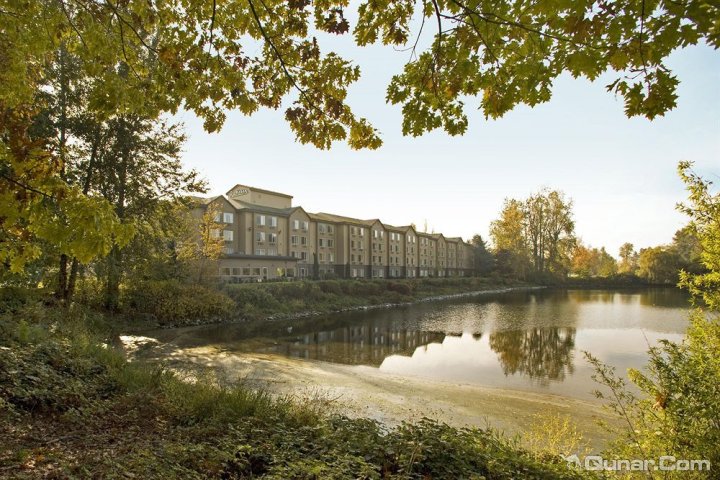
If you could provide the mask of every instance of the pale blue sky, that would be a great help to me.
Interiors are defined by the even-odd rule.
[[[350,38],[340,38],[327,45],[359,63],[364,76],[351,88],[349,102],[357,113],[368,118],[382,133],[384,145],[377,151],[352,151],[340,142],[327,152],[297,143],[285,122],[283,111],[262,111],[250,118],[231,112],[221,133],[205,134],[201,122],[188,112],[177,116],[185,123],[189,138],[183,155],[186,166],[198,169],[209,182],[212,194],[224,193],[237,182],[294,195],[294,205],[302,205],[307,211],[322,211],[363,218],[377,218],[394,225],[417,224],[421,229],[425,221],[437,232],[467,238],[478,232],[487,238],[489,223],[497,217],[505,197],[522,198],[544,186],[561,190],[574,200],[577,235],[592,246],[606,246],[614,256],[622,242],[629,241],[639,247],[667,243],[686,220],[673,207],[686,196],[675,171],[678,160],[695,160],[698,171],[720,183],[720,53],[703,46],[676,52],[668,63],[681,81],[677,109],[651,122],[644,118],[625,118],[622,101],[605,91],[606,78],[593,83],[564,76],[557,81],[551,101],[533,109],[521,106],[500,120],[485,120],[474,99],[468,102],[470,126],[465,136],[451,137],[440,130],[418,138],[402,137],[400,107],[384,104],[385,88],[392,74],[399,71],[409,54],[378,46],[360,49],[351,46]]]

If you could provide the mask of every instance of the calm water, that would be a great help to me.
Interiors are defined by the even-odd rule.
[[[592,371],[581,352],[588,351],[623,372],[630,367],[640,368],[646,363],[648,346],[663,338],[675,341],[682,339],[687,325],[687,296],[675,289],[648,289],[637,291],[540,291],[504,294],[491,297],[479,297],[473,301],[431,303],[387,310],[375,310],[336,315],[299,322],[204,327],[187,330],[156,332],[155,338],[175,341],[182,346],[213,344],[227,351],[266,353],[342,364],[371,366],[387,373],[446,381],[543,392],[590,399],[596,386],[590,378]]]

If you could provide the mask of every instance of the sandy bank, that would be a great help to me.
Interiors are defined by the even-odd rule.
[[[594,448],[600,448],[609,437],[597,424],[597,420],[616,421],[597,403],[561,396],[467,384],[444,382],[418,377],[397,376],[383,372],[374,367],[341,365],[322,362],[290,359],[282,356],[228,352],[214,346],[180,348],[171,343],[161,344],[152,342],[136,352],[139,357],[162,362],[172,369],[190,376],[214,374],[220,383],[243,382],[253,387],[263,388],[274,393],[328,401],[328,407],[347,415],[370,417],[390,425],[406,420],[429,417],[457,426],[491,426],[511,434],[519,434],[532,423],[536,413],[569,415]]]

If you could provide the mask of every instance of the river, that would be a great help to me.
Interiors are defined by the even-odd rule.
[[[280,322],[208,326],[147,332],[143,336],[154,340],[142,354],[173,365],[210,366],[222,381],[249,380],[281,393],[323,392],[359,413],[389,422],[427,415],[457,424],[486,423],[517,432],[528,414],[549,411],[580,417],[579,423],[588,423],[604,416],[593,392],[598,387],[591,378],[593,371],[584,357],[585,350],[624,374],[628,368],[642,368],[646,362],[648,348],[662,339],[681,341],[687,327],[688,297],[674,288],[632,290],[538,290],[418,304],[402,307],[337,314],[303,320]],[[600,435],[593,427],[586,426],[591,438]]]

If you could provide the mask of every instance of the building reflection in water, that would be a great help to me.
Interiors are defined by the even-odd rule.
[[[267,348],[266,352],[280,354],[292,357],[325,361],[345,364],[379,366],[386,357],[392,355],[405,355],[410,356],[418,347],[433,343],[440,343],[445,339],[445,334],[437,332],[425,332],[394,328],[390,326],[361,325],[341,328],[328,331],[321,331],[283,339],[276,345]]]
[[[358,325],[285,337],[273,345],[265,347],[264,352],[299,358],[354,365],[365,365],[379,367],[387,357],[394,355],[409,357],[428,354],[427,348],[429,344],[447,344],[446,347],[453,348],[456,342],[447,343],[446,339],[460,338],[458,333],[428,332],[399,328],[391,323]],[[574,372],[573,357],[576,329],[571,327],[539,327],[522,330],[494,331],[485,340],[479,332],[468,337],[468,341],[476,343],[478,348],[471,348],[456,352],[457,356],[476,355],[487,356],[496,353],[496,360],[505,376],[516,375],[529,378],[542,383],[561,381]],[[468,368],[475,362],[468,358]]]

